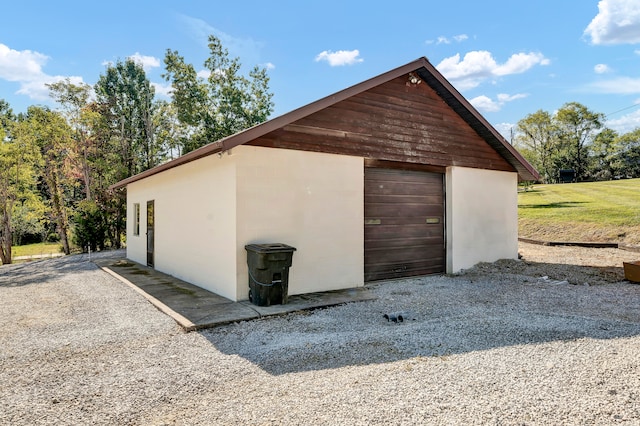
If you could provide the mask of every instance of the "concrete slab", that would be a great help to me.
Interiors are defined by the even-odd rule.
[[[279,315],[300,311],[314,309],[367,300],[376,298],[365,288],[358,288],[289,296],[289,304],[264,307],[257,306],[247,301],[235,302],[194,285],[124,258],[123,252],[116,252],[113,256],[103,257],[93,260],[94,263],[110,274],[131,287],[146,298],[160,310],[170,316],[187,331],[209,328],[234,322],[255,319],[266,316]]]

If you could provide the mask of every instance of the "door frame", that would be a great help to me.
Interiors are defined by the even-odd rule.
[[[146,233],[147,239],[147,266],[154,268],[155,237],[155,200],[148,200],[147,203],[147,221],[146,225],[147,229]]]
[[[448,253],[447,249],[448,241],[447,206],[447,180],[446,167],[421,164],[417,164],[382,160],[365,159],[364,172],[368,169],[404,170],[411,172],[418,172],[442,175],[442,184],[441,188],[442,194],[442,212],[441,223],[443,235],[442,238],[442,252],[443,258],[442,271],[434,273],[445,273],[447,269]],[[395,278],[383,278],[383,280],[390,279]],[[365,228],[368,225],[364,223]],[[366,240],[365,242],[365,251],[366,249]],[[372,282],[370,280],[364,282]]]

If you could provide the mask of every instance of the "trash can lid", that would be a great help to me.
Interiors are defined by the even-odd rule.
[[[244,249],[259,253],[270,253],[287,252],[291,252],[296,251],[296,248],[280,243],[272,243],[268,244],[247,244]]]

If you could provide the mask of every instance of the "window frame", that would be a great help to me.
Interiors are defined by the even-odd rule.
[[[134,214],[133,221],[133,235],[135,236],[139,236],[140,234],[140,203],[134,203],[133,206],[133,216]]]

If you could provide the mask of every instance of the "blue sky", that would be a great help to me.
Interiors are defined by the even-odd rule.
[[[521,118],[540,109],[553,112],[567,102],[577,101],[597,112],[607,114],[608,126],[624,133],[640,126],[640,0],[523,1],[461,0],[446,2],[373,2],[326,0],[322,2],[264,1],[225,2],[200,0],[139,2],[115,0],[108,2],[45,2],[24,0],[4,4],[0,29],[0,95],[19,113],[32,104],[54,105],[47,98],[45,83],[67,77],[93,85],[104,72],[106,63],[133,56],[143,64],[159,98],[167,98],[168,88],[161,77],[166,49],[176,50],[200,71],[208,53],[206,42],[209,33],[218,36],[233,57],[239,57],[246,73],[253,65],[267,66],[275,104],[274,117],[424,56],[504,135]]]

